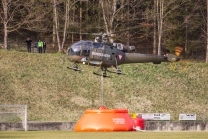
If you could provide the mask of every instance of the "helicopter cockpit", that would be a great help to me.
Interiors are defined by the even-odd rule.
[[[72,55],[85,56],[89,56],[90,52],[91,49],[96,48],[101,48],[102,50],[103,46],[102,43],[95,42],[89,41],[79,41],[81,42],[74,43],[68,50],[68,55]]]

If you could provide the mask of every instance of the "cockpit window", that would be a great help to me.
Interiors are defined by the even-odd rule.
[[[78,42],[74,44],[71,46],[71,49],[75,52],[81,51],[81,49],[83,42]]]
[[[92,43],[93,42],[87,41],[83,43],[83,48],[82,55],[85,56],[89,56]]]
[[[71,47],[69,52],[68,50],[68,54],[71,55],[76,55],[89,56],[91,49],[96,48],[102,48],[102,44],[100,43],[89,41],[81,41],[76,43],[74,43]]]
[[[82,46],[83,42],[78,42],[74,44],[73,44],[70,49],[69,54],[74,55],[80,55],[81,53]]]
[[[94,42],[93,44],[93,48],[101,48],[103,46],[101,45],[103,44]]]
[[[89,51],[91,47],[91,42],[85,42],[83,43],[84,47],[84,48],[82,49],[87,50]]]

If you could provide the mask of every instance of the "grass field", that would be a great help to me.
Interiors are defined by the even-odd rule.
[[[111,73],[107,74],[113,78],[106,78],[101,81],[102,78],[91,73],[96,72],[101,73],[98,67],[89,66],[81,64],[78,67],[84,71],[82,72],[75,72],[67,69],[66,66],[72,66],[70,62],[67,61],[65,55],[58,53],[51,53],[41,54],[21,52],[12,50],[8,51],[4,50],[0,50],[0,104],[26,104],[28,107],[28,121],[34,121],[75,122],[82,116],[84,111],[89,108],[96,109],[102,104],[101,100],[103,100],[103,104],[109,109],[122,109],[127,108],[130,113],[171,113],[171,120],[178,120],[178,115],[181,113],[197,113],[197,120],[207,120],[208,110],[208,64],[190,61],[186,70],[181,73],[180,70],[172,70],[169,63],[164,63],[157,65],[150,63],[126,64],[118,67],[127,75],[118,75]],[[186,62],[180,62],[176,65],[176,69],[183,69]],[[114,71],[114,68],[109,68],[109,70]],[[101,99],[101,94],[103,94],[103,98]]]
[[[30,131],[26,132],[22,131],[23,132],[17,131],[19,132],[0,132],[0,139],[206,139],[208,136],[208,132],[145,132],[97,132],[82,132],[64,131],[43,131],[39,132],[35,131]]]

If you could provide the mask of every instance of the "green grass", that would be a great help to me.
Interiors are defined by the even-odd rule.
[[[97,67],[88,66],[80,64],[78,67],[85,71],[81,72],[75,72],[66,68],[68,66],[73,63],[68,62],[63,54],[55,53],[39,54],[13,51],[0,50],[0,104],[26,104],[28,107],[28,121],[77,121],[81,116],[86,108],[98,108],[101,104],[100,93],[101,95],[101,77],[92,74],[93,71],[99,71]],[[107,108],[127,108],[130,113],[171,113],[171,120],[178,120],[178,113],[197,113],[197,120],[201,120],[204,115],[208,115],[208,64],[206,63],[189,62],[188,68],[184,72],[180,73],[186,63],[182,62],[176,65],[175,71],[173,71],[168,63],[163,63],[159,65],[155,65],[151,63],[122,65],[118,67],[128,75],[118,75],[110,73],[108,74],[113,78],[105,78],[103,81],[103,92],[104,96],[103,100],[104,104]],[[110,70],[114,70],[112,67]]]
[[[206,139],[208,135],[208,132],[96,132],[80,132],[60,131],[44,131],[40,132],[32,131],[34,132],[29,131],[27,132],[0,132],[0,138],[3,139],[70,139],[82,139],[80,138],[89,139],[187,139]]]

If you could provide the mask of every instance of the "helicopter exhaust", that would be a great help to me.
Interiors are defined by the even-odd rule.
[[[164,56],[161,56],[149,54],[131,53],[125,53],[125,58],[124,62],[125,64],[136,63],[142,63],[153,62],[155,64],[160,64],[162,62],[171,62],[178,61],[181,59],[175,55],[171,54],[168,54]]]

